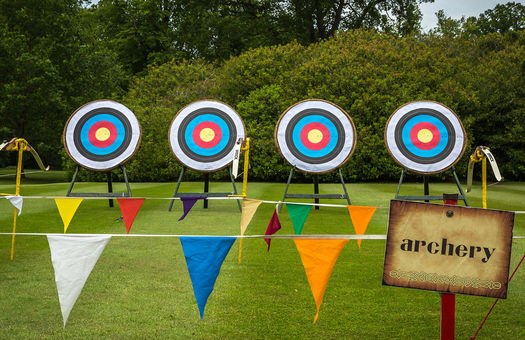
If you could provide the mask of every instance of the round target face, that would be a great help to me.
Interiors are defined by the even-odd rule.
[[[213,100],[203,100],[192,103],[180,110],[172,121],[169,132],[169,140],[172,153],[183,165],[194,170],[205,172],[217,171],[225,167],[233,161],[235,144],[240,139],[245,139],[246,133],[244,125],[239,115],[229,106],[221,102]]]
[[[101,171],[108,171],[125,163],[137,151],[141,138],[141,128],[135,116],[128,108],[121,104],[110,100],[98,100],[86,104],[78,109],[71,115],[64,128],[63,139],[65,149],[70,158],[82,167],[92,170]]]
[[[417,173],[426,174],[439,173],[447,170],[460,160],[466,146],[466,134],[461,122],[455,113],[447,107],[439,103],[431,101],[416,101],[404,105],[399,108],[390,116],[385,129],[385,141],[388,151],[396,162],[403,167]]]
[[[293,105],[282,114],[275,128],[275,140],[277,148],[284,158],[293,166],[302,171],[312,173],[322,173],[329,172],[343,165],[353,153],[356,142],[356,134],[353,122],[349,115],[339,107],[329,102],[321,100],[306,100]]]

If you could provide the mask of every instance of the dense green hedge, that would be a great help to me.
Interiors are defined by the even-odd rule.
[[[395,109],[406,102],[427,99],[444,103],[458,114],[468,133],[468,145],[465,156],[457,166],[458,175],[465,176],[468,157],[475,145],[487,145],[491,147],[505,178],[525,180],[525,134],[523,120],[525,116],[525,34],[521,32],[504,35],[489,35],[478,38],[445,38],[428,35],[419,37],[399,38],[371,31],[355,30],[307,47],[294,43],[283,46],[267,47],[252,50],[218,65],[197,61],[182,63],[170,63],[150,68],[147,76],[135,80],[123,102],[135,112],[142,126],[143,134],[140,150],[128,166],[131,179],[145,181],[176,180],[180,167],[168,147],[168,129],[175,114],[184,106],[196,100],[210,98],[223,101],[237,110],[243,119],[252,142],[250,179],[266,181],[284,181],[288,174],[289,166],[278,154],[273,139],[274,127],[282,112],[295,103],[308,98],[324,99],[333,102],[347,111],[354,121],[358,135],[355,154],[342,169],[347,180],[356,181],[396,180],[401,170],[391,159],[386,150],[383,139],[384,128],[388,118]],[[215,178],[227,178],[226,171],[215,173]],[[332,173],[322,179],[334,180],[336,174]],[[200,178],[199,173],[186,178]]]

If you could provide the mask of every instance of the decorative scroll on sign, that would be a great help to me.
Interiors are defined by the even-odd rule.
[[[342,166],[350,157],[354,150],[356,142],[356,133],[354,123],[348,114],[336,105],[326,101],[310,99],[300,102],[287,109],[281,116],[275,128],[275,140],[277,148],[283,157],[293,166],[302,171],[312,173],[326,173]]]
[[[442,104],[431,101],[416,101],[405,104],[397,109],[390,117],[387,123],[385,131],[385,143],[390,154],[399,165],[416,173],[427,174],[439,173],[445,171],[457,163],[463,154],[466,146],[466,134],[461,122],[455,113],[450,109]]]
[[[246,133],[243,121],[235,110],[229,106],[221,102],[213,100],[202,100],[190,104],[179,111],[173,120],[169,130],[169,142],[173,154],[183,165],[194,170],[205,172],[217,171],[229,165],[234,160],[234,148],[240,139],[245,140]]]
[[[383,284],[393,286],[501,298],[506,298],[514,217],[513,212],[434,204],[392,200],[391,202],[383,276]]]
[[[79,108],[71,115],[64,128],[63,139],[65,149],[70,158],[79,165],[90,170],[108,171],[123,164],[133,156],[137,150],[141,139],[141,128],[134,114],[125,106],[112,100],[98,100],[86,104]]]

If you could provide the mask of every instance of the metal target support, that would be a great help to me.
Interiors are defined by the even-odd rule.
[[[426,175],[423,176],[424,191],[424,195],[399,195],[402,183],[405,175],[408,171],[405,167],[402,171],[396,193],[395,199],[413,201],[423,201],[427,202],[432,201],[443,201],[443,195],[437,195],[433,196],[429,194],[429,177]],[[454,165],[451,169],[454,177],[455,182],[459,191],[458,200],[463,200],[465,206],[469,206],[466,196],[463,190],[455,171]]]
[[[204,192],[200,193],[180,193],[179,190],[182,179],[186,169],[182,167],[176,186],[175,190],[169,205],[168,211],[172,211],[173,205],[176,197],[182,197],[229,197],[233,195],[237,195],[237,191],[235,182],[230,168],[228,170],[233,188],[233,192],[223,193],[213,192],[209,192],[209,173],[205,173],[204,178]],[[203,206],[204,210],[208,208],[208,201],[204,200]],[[242,211],[241,203],[240,200],[236,200],[238,205],[239,211]]]
[[[80,168],[78,165],[76,168],[66,195],[68,197],[109,197],[109,207],[113,207],[113,198],[132,197],[132,196],[127,176],[126,170],[124,165],[121,165],[120,167],[123,173],[124,181],[126,185],[126,192],[116,193],[113,192],[113,184],[111,172],[107,172],[107,181],[108,193],[73,193],[72,190],[76,181],[77,177]]]
[[[345,194],[319,194],[319,180],[318,175],[314,175],[314,194],[292,194],[288,193],[295,167],[291,167],[291,168],[284,194],[279,207],[279,213],[281,212],[283,204],[284,204],[287,198],[313,199],[316,204],[318,204],[320,199],[346,199],[349,206],[351,203],[345,183],[340,169],[338,169],[340,180]],[[316,210],[320,209],[316,205]]]

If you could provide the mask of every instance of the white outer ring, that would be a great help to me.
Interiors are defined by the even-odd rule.
[[[183,119],[191,113],[202,108],[214,108],[223,112],[227,113],[234,123],[237,133],[235,140],[236,142],[240,138],[245,139],[245,128],[242,120],[236,111],[229,106],[221,102],[213,100],[203,100],[194,102],[183,108],[175,117],[170,127],[169,134],[169,141],[171,150],[177,159],[189,168],[199,171],[214,171],[222,169],[233,161],[234,155],[234,147],[222,158],[213,162],[199,162],[187,156],[182,150],[178,142],[178,128],[182,123]]]
[[[342,165],[351,153],[355,144],[355,134],[354,127],[349,118],[340,108],[328,102],[317,100],[307,100],[296,104],[290,108],[282,115],[277,128],[277,143],[284,158],[293,166],[303,171],[314,173],[319,173],[328,172]],[[286,129],[291,119],[301,112],[308,109],[321,109],[329,112],[335,116],[342,124],[345,134],[343,150],[333,159],[327,162],[320,164],[313,164],[302,161],[292,154],[285,141]]]
[[[65,146],[71,158],[78,164],[86,168],[94,170],[110,170],[126,162],[135,152],[138,147],[141,135],[141,129],[138,121],[133,112],[123,105],[117,102],[109,100],[101,100],[88,103],[78,109],[71,116],[65,128]],[[79,120],[86,114],[93,110],[99,108],[111,108],[120,112],[128,119],[131,126],[131,140],[127,149],[117,157],[110,160],[101,162],[91,160],[83,156],[78,150],[74,142],[74,130]]]
[[[401,107],[391,115],[390,119],[386,127],[386,143],[389,150],[394,159],[402,166],[414,171],[424,173],[432,173],[441,172],[447,169],[459,159],[463,155],[464,146],[466,142],[463,127],[459,119],[454,112],[445,106],[439,103],[430,101],[419,101],[406,104]],[[395,141],[395,129],[400,119],[409,112],[421,108],[431,109],[439,112],[445,116],[451,123],[456,133],[456,140],[453,148],[450,154],[445,158],[437,163],[425,164],[420,164],[409,159],[401,153]]]

